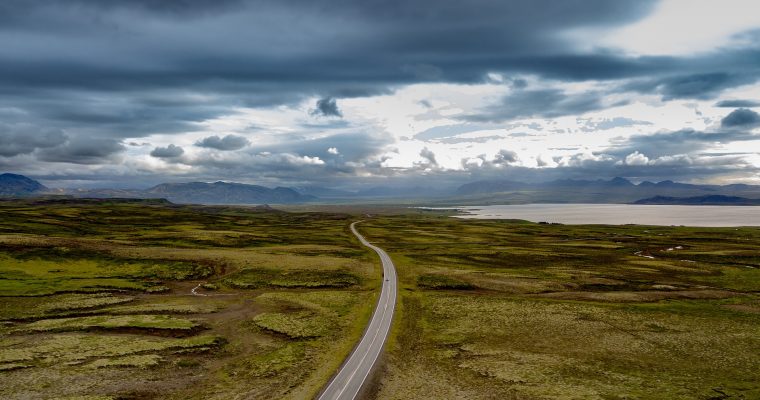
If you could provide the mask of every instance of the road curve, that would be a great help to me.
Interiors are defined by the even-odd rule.
[[[352,400],[356,398],[381,353],[390,329],[396,302],[397,282],[395,267],[392,261],[385,251],[378,247],[371,244],[356,230],[355,225],[359,222],[355,222],[350,225],[350,229],[363,245],[368,247],[375,251],[381,258],[383,270],[383,281],[381,293],[375,310],[364,334],[359,343],[343,364],[338,372],[329,383],[318,398],[320,400]]]

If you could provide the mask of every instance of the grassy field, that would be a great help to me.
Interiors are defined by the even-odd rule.
[[[176,206],[159,202],[83,201],[0,201],[0,399],[94,398],[113,399],[165,399],[308,398],[317,393],[359,338],[373,306],[380,273],[373,256],[360,247],[348,230],[350,215],[338,213],[287,213],[258,208]]]
[[[379,399],[760,399],[760,228],[714,229],[631,226],[568,226],[509,221],[461,220],[431,211],[365,206],[292,208],[285,212],[262,208],[176,206],[155,201],[30,201],[0,201],[0,399],[156,399],[313,398],[360,337],[374,305],[380,282],[379,261],[356,241],[347,229],[350,221],[365,220],[358,228],[368,239],[388,251],[397,266],[400,285],[399,301],[391,338],[369,397]]]
[[[400,282],[400,305],[383,375],[377,380],[375,399],[457,398],[481,399],[760,399],[760,236],[760,228],[714,229],[629,226],[574,226],[535,224],[518,221],[462,221],[444,217],[406,215],[373,219],[360,227],[368,239],[389,252],[397,266]]]

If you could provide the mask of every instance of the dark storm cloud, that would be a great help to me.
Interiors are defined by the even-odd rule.
[[[182,88],[202,93],[229,94],[237,104],[265,105],[296,101],[309,93],[338,98],[383,93],[395,85],[427,81],[480,82],[488,71],[521,72],[565,80],[620,79],[695,70],[695,77],[667,77],[640,85],[659,87],[673,97],[692,95],[702,88],[711,92],[736,81],[735,75],[758,59],[751,51],[724,57],[731,62],[719,67],[736,71],[711,74],[702,70],[716,67],[713,58],[680,60],[672,57],[628,57],[607,51],[583,52],[559,33],[569,29],[616,25],[634,21],[649,12],[655,1],[551,0],[411,1],[370,2],[340,1],[260,1],[218,2],[90,1],[65,2],[35,1],[25,8],[21,2],[9,2],[7,19],[13,20],[0,34],[0,83],[4,88],[23,93],[33,89],[108,91],[114,96],[132,97],[136,92]],[[336,109],[328,108],[327,115],[335,115]]]
[[[744,108],[740,108],[733,111],[721,120],[721,126],[725,128],[733,128],[737,127],[744,128],[751,128],[760,125],[760,114],[749,109]]]
[[[662,78],[650,79],[639,81],[626,85],[625,88],[643,93],[658,93],[662,95],[663,100],[682,99],[698,99],[703,100],[712,99],[726,89],[756,82],[760,77],[758,70],[751,74],[740,72],[731,73],[727,72],[699,73],[695,74],[670,76]]]
[[[29,2],[5,2],[7,23],[0,32],[0,87],[11,97],[48,99],[53,91],[60,99],[30,106],[30,112],[76,124],[102,127],[125,134],[190,131],[193,122],[222,114],[234,105],[261,106],[295,102],[307,95],[323,94],[317,109],[323,115],[340,116],[334,99],[384,93],[396,85],[425,81],[480,82],[488,71],[515,71],[568,80],[619,79],[684,69],[686,63],[669,57],[627,57],[609,52],[585,53],[573,50],[574,45],[558,33],[577,27],[612,26],[636,20],[650,11],[654,1],[552,0],[480,1],[463,3],[455,0],[368,2],[334,0],[326,2],[294,1],[191,1],[171,2],[149,1],[87,1],[61,2],[41,0]],[[178,89],[213,97],[208,104],[165,105],[154,109],[142,95]],[[110,109],[85,98],[94,91],[103,104],[116,97],[121,109]],[[703,60],[688,60],[692,70],[707,63]],[[669,83],[682,93],[684,84]]]
[[[526,80],[522,79],[512,79],[508,82],[510,82],[510,88],[518,90],[527,88],[528,84]]]
[[[169,146],[163,147],[157,147],[153,149],[150,153],[151,157],[162,158],[174,158],[182,156],[184,154],[184,150],[182,147],[171,144],[167,145]]]
[[[645,76],[681,69],[684,67],[681,60],[671,57],[654,57],[650,56],[630,57],[615,53],[603,52],[589,54],[580,52],[573,53],[566,50],[551,54],[540,53],[527,56],[501,56],[498,64],[503,70],[537,74],[550,78],[569,81],[600,80],[611,80]]]
[[[28,154],[33,152],[37,149],[55,147],[62,144],[67,140],[67,136],[59,129],[55,129],[43,128],[27,124],[12,124],[0,123],[0,156],[7,157],[11,157],[23,154]]]
[[[86,6],[104,9],[134,9],[171,15],[184,16],[202,15],[215,12],[219,12],[232,9],[242,4],[242,0],[133,0],[72,0],[71,3],[78,3]],[[30,2],[35,4],[34,0]]]
[[[699,74],[667,78],[659,82],[658,89],[665,100],[683,98],[710,99],[725,88],[733,87],[752,82],[748,77],[721,72],[719,73]]]
[[[716,103],[715,106],[725,108],[747,108],[760,107],[760,102],[751,100],[724,100]]]
[[[181,15],[199,14],[231,7],[242,2],[238,0],[216,0],[212,1],[206,0],[67,0],[66,4],[70,7],[92,8],[105,10],[136,9],[159,13],[165,13]],[[5,16],[8,21],[16,20],[23,21],[25,14],[29,14],[37,9],[50,5],[51,1],[47,0],[4,0],[0,10],[15,12]]]
[[[0,3],[0,109],[14,107],[23,112],[2,119],[16,130],[0,128],[1,156],[35,157],[41,161],[109,165],[125,150],[121,140],[160,134],[180,134],[202,129],[202,121],[234,113],[241,107],[265,108],[319,98],[315,110],[320,116],[341,117],[340,99],[389,93],[403,85],[422,82],[483,83],[489,71],[561,81],[606,80],[619,86],[614,93],[592,91],[578,94],[552,89],[535,89],[518,78],[507,81],[514,92],[496,105],[465,119],[488,123],[520,118],[575,115],[616,105],[604,100],[609,95],[627,92],[658,93],[665,99],[712,98],[733,87],[757,81],[760,74],[760,52],[755,49],[729,49],[688,57],[633,57],[607,50],[584,50],[564,33],[577,28],[614,27],[636,21],[651,11],[655,0],[480,0],[464,2],[457,0],[418,1],[200,0],[161,1],[155,0],[7,0]],[[234,138],[207,137],[197,144],[202,147],[242,151],[208,152],[198,162],[197,178],[219,179],[218,175],[283,179],[327,179],[324,173],[347,174],[362,168],[376,168],[371,172],[380,174],[380,155],[393,138],[362,132],[306,140],[293,137],[275,145],[254,149],[270,155],[256,155]],[[153,149],[154,156],[186,159],[179,146]],[[684,148],[666,147],[678,153],[705,142],[689,137]],[[350,124],[303,126],[310,129],[349,129]],[[417,136],[422,138],[439,134],[432,129]],[[340,149],[340,155],[326,153],[331,146]]]
[[[343,117],[342,113],[339,109],[336,100],[333,98],[328,97],[317,100],[316,107],[312,112],[313,115],[319,115],[329,117],[333,116],[336,117]]]
[[[603,94],[595,92],[586,92],[579,94],[568,94],[558,89],[544,89],[540,90],[530,90],[516,91],[503,98],[500,104],[490,106],[480,114],[464,116],[464,120],[479,122],[498,122],[521,118],[538,117],[557,117],[567,115],[577,115],[603,108]]]
[[[63,92],[47,90],[32,95],[4,94],[0,85],[0,109],[7,108],[19,109],[19,113],[1,116],[7,123],[32,125],[30,129],[43,130],[56,129],[104,139],[120,140],[126,138],[144,137],[156,133],[184,133],[199,130],[198,122],[224,114],[233,114],[221,99],[200,99],[183,91],[169,91],[162,93],[143,93],[126,96],[78,92]]]
[[[119,153],[125,150],[125,146],[118,141],[107,138],[77,136],[69,139],[63,144],[59,146],[41,149],[37,153],[37,158],[42,161],[53,162],[59,162],[77,164],[95,164],[106,163],[113,161],[113,157]]]
[[[454,0],[369,2],[341,1],[244,1],[219,8],[212,2],[192,2],[168,6],[172,2],[84,1],[75,2],[35,1],[32,7],[12,1],[6,18],[14,21],[5,27],[15,34],[3,41],[22,41],[26,46],[8,46],[0,53],[6,82],[25,87],[91,88],[96,90],[142,88],[204,86],[212,90],[233,90],[239,84],[259,84],[259,89],[275,81],[270,90],[323,91],[332,95],[351,96],[351,90],[373,91],[367,83],[388,84],[435,80],[480,81],[485,71],[511,68],[532,70],[535,64],[555,64],[554,59],[541,59],[549,53],[565,53],[568,43],[554,33],[575,27],[608,26],[634,20],[648,12],[654,1],[569,0],[564,2],[519,0],[510,2],[485,0],[464,3]],[[589,71],[598,63],[584,58],[567,68],[575,70],[580,63]],[[603,66],[606,71],[621,71],[620,64]]]
[[[221,138],[216,135],[205,138],[194,144],[199,147],[211,148],[223,151],[229,151],[238,150],[246,146],[250,143],[249,140],[244,137],[230,134]]]

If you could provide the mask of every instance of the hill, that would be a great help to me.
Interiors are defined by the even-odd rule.
[[[635,201],[633,204],[644,205],[738,205],[747,206],[760,205],[760,199],[752,199],[734,196],[714,195],[705,195],[707,196],[685,197],[679,197],[657,196],[652,197]]]
[[[677,198],[687,198],[707,196],[730,196],[748,198],[760,198],[760,186],[746,185],[706,185],[679,183],[668,180],[656,183],[647,181],[635,184],[624,178],[615,178],[611,180],[580,180],[566,179],[547,182],[528,183],[505,180],[496,180],[478,181],[459,186],[452,201],[458,204],[504,204],[527,203],[630,203],[659,196]],[[718,198],[711,200],[720,202]]]
[[[303,195],[292,189],[283,187],[269,188],[262,186],[237,183],[231,183],[218,181],[213,183],[198,182],[184,183],[167,183],[158,185],[144,191],[146,197],[160,197],[176,203],[230,204],[259,204],[274,203],[278,204],[301,203],[316,200],[315,196]]]
[[[0,174],[0,196],[6,197],[27,196],[47,190],[45,186],[34,180],[22,175],[8,173]]]
[[[163,183],[146,190],[130,189],[50,189],[36,181],[22,175],[6,173],[0,175],[0,197],[35,197],[52,195],[61,196],[70,196],[74,198],[105,199],[164,199],[176,203],[225,204],[286,204],[307,202],[317,200],[315,196],[302,194],[293,189],[284,187],[269,188],[262,186],[218,181],[213,183],[198,182],[182,183]]]

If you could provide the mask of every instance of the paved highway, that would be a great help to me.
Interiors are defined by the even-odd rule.
[[[360,342],[349,356],[340,369],[318,398],[320,400],[352,400],[356,398],[381,353],[390,329],[396,302],[397,282],[395,268],[393,262],[384,250],[369,243],[355,228],[356,221],[349,226],[354,235],[360,240],[362,244],[374,250],[381,258],[383,270],[383,283],[379,300],[369,324]]]

